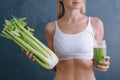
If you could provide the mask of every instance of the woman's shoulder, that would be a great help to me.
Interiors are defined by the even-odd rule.
[[[92,23],[93,27],[98,28],[103,27],[103,22],[100,18],[96,17],[91,17],[91,25]]]
[[[50,29],[55,27],[55,21],[51,22],[50,22],[46,24],[45,29]]]
[[[45,30],[45,33],[49,34],[53,34],[55,31],[55,21],[47,23],[44,30]]]
[[[103,23],[101,19],[97,17],[92,17],[91,20],[91,25],[92,25],[95,36],[95,37],[97,41],[101,41],[103,39],[104,35],[104,28]]]

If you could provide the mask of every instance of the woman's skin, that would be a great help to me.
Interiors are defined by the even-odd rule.
[[[93,80],[95,76],[94,75],[93,67],[94,61],[94,59],[87,59],[77,58],[79,59],[62,60],[60,60],[56,66],[56,72],[55,79],[53,80]],[[79,33],[83,31],[85,31],[84,30],[88,24],[88,16],[85,15],[80,13],[81,4],[84,4],[84,0],[61,0],[59,1],[63,1],[65,9],[65,13],[64,14],[61,18],[57,20],[58,25],[61,31],[66,34],[74,34]],[[104,34],[104,28],[103,23],[100,19],[95,17],[91,17],[91,21],[92,27],[96,41],[99,42],[101,42],[103,40]],[[55,22],[51,22],[47,24],[45,28],[45,32],[46,40],[48,44],[48,47],[53,51],[54,51],[53,46],[53,39],[55,31]],[[109,69],[110,61],[109,63],[110,58],[109,56],[105,56],[105,61],[102,61],[99,63],[103,65],[101,66],[102,65],[95,66],[96,69],[102,72],[104,72],[108,70]],[[24,51],[24,49],[22,49],[29,58],[34,61],[35,60],[30,52],[31,51]]]

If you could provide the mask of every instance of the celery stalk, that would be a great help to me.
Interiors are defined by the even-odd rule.
[[[5,37],[5,38],[13,40],[13,41],[21,47],[25,49],[26,50],[30,50],[32,52],[33,56],[35,59],[35,61],[43,67],[47,69],[51,69],[58,63],[58,59],[54,52],[52,51],[40,41],[36,38],[33,36],[31,32],[35,31],[34,30],[34,29],[29,28],[27,29],[29,30],[25,29],[25,27],[27,24],[28,23],[24,22],[25,18],[17,18],[13,16],[11,20],[5,20],[5,24],[3,25],[4,27],[2,31],[1,36]]]
[[[39,54],[40,53],[35,50],[25,42],[25,41],[11,33],[11,34],[8,35],[12,37],[10,38],[14,38],[13,39],[16,43],[22,47],[26,47],[34,53],[34,55],[35,55],[42,58],[44,62],[45,61],[46,63],[46,59],[43,55]],[[5,31],[8,33],[10,32]],[[14,36],[13,37],[13,35],[14,35]]]
[[[49,53],[50,52],[49,56],[50,55],[54,55],[55,54],[42,43],[34,37],[27,31],[25,30],[15,17],[12,18],[16,21],[16,23],[22,31],[23,31],[32,39],[45,50]]]

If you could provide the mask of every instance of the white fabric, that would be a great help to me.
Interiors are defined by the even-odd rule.
[[[67,34],[62,32],[59,27],[57,23],[57,21],[55,21],[55,26],[56,26],[53,44],[54,50],[59,59],[62,60],[74,59],[79,58],[89,59],[93,58],[93,53],[94,37],[93,31],[92,29],[90,17],[89,16],[88,24],[84,31],[80,32],[81,33],[71,34]]]

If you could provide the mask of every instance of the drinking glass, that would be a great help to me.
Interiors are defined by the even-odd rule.
[[[104,57],[105,56],[107,55],[106,45],[106,41],[104,40],[100,43],[96,42],[94,46],[94,50],[93,48],[94,52],[94,63],[96,66],[101,64],[99,64],[100,61],[104,61],[105,60]]]

